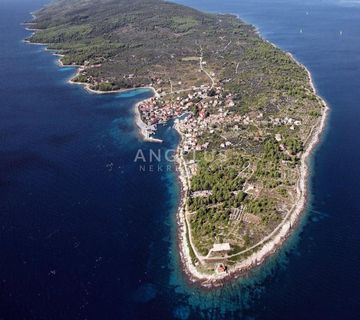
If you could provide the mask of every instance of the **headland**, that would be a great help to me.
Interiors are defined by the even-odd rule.
[[[328,106],[316,93],[309,71],[291,56],[260,37],[254,27],[243,22],[233,15],[208,14],[183,6],[158,0],[142,1],[118,1],[104,0],[102,8],[85,0],[57,1],[35,13],[30,28],[36,28],[29,41],[33,43],[42,43],[59,55],[61,65],[78,66],[78,72],[70,82],[82,84],[89,92],[105,94],[146,87],[154,90],[154,96],[135,105],[135,120],[142,136],[149,141],[161,142],[151,137],[157,125],[186,114],[182,119],[177,119],[175,126],[182,137],[176,156],[182,188],[182,197],[178,212],[179,250],[184,269],[190,280],[206,287],[217,286],[259,265],[280,247],[295,226],[306,205],[309,156],[318,142],[326,121]]]

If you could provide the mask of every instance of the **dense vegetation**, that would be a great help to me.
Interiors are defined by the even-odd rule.
[[[186,70],[189,74],[188,81],[194,83],[204,81],[205,77],[199,79],[198,75],[194,75],[194,61],[180,58],[198,56],[201,46],[212,51],[210,39],[225,34],[229,28],[251,29],[233,17],[220,21],[217,16],[204,14],[192,9],[172,3],[155,0],[102,0],[94,2],[83,0],[72,1],[68,0],[60,0],[38,11],[33,22],[37,28],[42,30],[31,37],[31,41],[49,44],[49,48],[59,50],[66,55],[62,60],[63,64],[90,65],[102,64],[101,68],[91,67],[87,69],[86,76],[77,80],[92,82],[96,88],[96,82],[107,81],[111,84],[112,89],[143,85],[159,78],[168,81],[169,75],[175,84],[181,80],[181,74]]]

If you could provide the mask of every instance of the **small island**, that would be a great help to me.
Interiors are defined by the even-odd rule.
[[[182,189],[182,197],[178,212],[179,249],[185,271],[191,280],[203,286],[216,286],[260,264],[285,241],[304,209],[307,195],[308,159],[324,127],[328,108],[325,102],[317,96],[308,71],[291,56],[260,37],[255,28],[230,15],[204,13],[182,5],[158,0],[102,0],[94,2],[83,0],[58,0],[34,13],[34,18],[27,26],[35,32],[28,40],[33,43],[41,43],[60,56],[61,65],[79,66],[78,72],[71,82],[83,84],[91,92],[105,93],[144,87],[152,88],[155,96],[136,105],[137,122],[144,138],[155,141],[151,136],[157,125],[175,119],[175,126],[182,138],[177,151],[177,162]]]

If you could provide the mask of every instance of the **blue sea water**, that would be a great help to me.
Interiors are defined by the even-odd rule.
[[[321,143],[313,157],[308,208],[300,226],[281,251],[260,268],[242,279],[210,292],[193,287],[186,282],[180,270],[177,252],[175,212],[179,195],[175,172],[166,170],[167,161],[162,159],[163,171],[145,165],[145,172],[134,159],[140,148],[147,158],[150,149],[164,153],[178,144],[178,136],[170,126],[160,127],[158,135],[166,141],[161,145],[142,142],[134,125],[133,103],[152,95],[147,90],[138,90],[128,93],[99,96],[87,93],[81,87],[66,83],[75,70],[71,68],[58,68],[55,58],[41,46],[28,45],[21,41],[29,34],[20,23],[30,18],[29,12],[45,4],[45,0],[0,0],[0,299],[0,319],[358,319],[360,315],[360,179],[358,138],[360,134],[360,6],[356,1],[234,0],[180,0],[185,4],[207,11],[235,13],[257,26],[263,36],[294,55],[311,70],[318,91],[329,103],[332,111]]]

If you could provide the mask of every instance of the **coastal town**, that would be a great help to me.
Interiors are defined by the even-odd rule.
[[[197,210],[206,205],[216,191],[214,188],[206,189],[194,187],[193,183],[201,169],[198,162],[202,155],[210,151],[225,155],[229,151],[239,149],[239,139],[228,138],[222,134],[224,125],[230,125],[236,131],[252,128],[256,128],[256,138],[259,144],[262,139],[270,139],[277,147],[277,152],[282,154],[281,166],[277,169],[280,178],[284,172],[290,177],[292,173],[295,181],[300,178],[294,171],[294,163],[300,159],[303,148],[303,144],[298,148],[292,144],[288,144],[283,138],[293,131],[300,131],[303,123],[307,118],[294,118],[285,114],[280,117],[268,116],[261,111],[242,114],[233,111],[236,104],[234,97],[231,92],[226,92],[220,84],[214,87],[205,84],[198,88],[193,87],[189,90],[184,90],[187,94],[177,95],[167,94],[163,91],[137,105],[142,122],[149,128],[148,135],[155,133],[154,126],[166,123],[171,119],[175,119],[175,127],[181,135],[182,139],[178,152],[178,156],[181,161],[183,180],[183,186],[188,198],[183,205],[184,222],[188,229],[194,229],[194,216]],[[265,193],[269,195],[269,190],[264,190],[264,181],[257,181],[256,176],[258,165],[254,160],[238,170],[238,177],[242,178],[241,188],[228,192],[237,197],[239,193],[246,201],[230,207],[227,219],[229,228],[220,230],[208,243],[207,248],[203,251],[195,244],[196,240],[189,243],[193,254],[192,263],[206,271],[214,270],[216,275],[222,277],[227,274],[230,265],[244,252],[248,252],[246,248],[251,241],[247,233],[250,230],[262,230],[258,227],[265,224],[262,218],[251,209],[251,199],[256,200]],[[278,212],[278,221],[284,220],[291,207],[285,205],[285,201],[276,205],[273,210]],[[280,192],[283,197],[296,201],[297,193],[292,191],[290,182],[288,188],[282,188]],[[196,207],[188,205],[197,201],[201,200]],[[261,242],[261,237],[256,237],[253,232],[254,240]],[[201,236],[199,243],[204,244],[205,237]],[[247,243],[241,248],[238,243],[245,243],[244,236]],[[234,239],[233,234],[244,235]],[[215,207],[221,204],[215,200]],[[220,140],[214,139],[218,135]]]
[[[233,274],[238,274],[259,264],[284,241],[303,210],[306,196],[307,158],[316,144],[325,122],[327,110],[326,103],[316,95],[309,71],[292,57],[261,38],[253,27],[246,24],[233,15],[213,15],[158,0],[129,2],[120,0],[125,9],[116,13],[116,24],[110,26],[103,20],[102,13],[95,9],[85,25],[68,13],[73,11],[72,6],[54,7],[38,12],[33,24],[39,29],[28,40],[35,43],[46,43],[50,49],[60,54],[61,65],[81,66],[71,82],[82,84],[93,93],[110,93],[139,88],[148,88],[154,91],[154,96],[135,105],[135,122],[143,139],[160,144],[165,137],[157,138],[156,133],[157,126],[172,121],[181,138],[176,157],[177,167],[182,189],[182,197],[178,212],[179,249],[185,271],[191,279],[205,285],[211,285]],[[126,7],[130,11],[136,9],[142,14],[131,16],[129,23]],[[49,17],[48,10],[56,8],[56,14]],[[160,7],[154,19],[150,13]],[[81,3],[80,10],[87,7],[88,3]]]
[[[353,148],[360,134],[360,55],[360,0],[48,0],[0,0],[1,73],[0,134],[0,205],[1,209],[0,320],[314,320],[360,319],[360,255],[360,196],[360,148]]]

